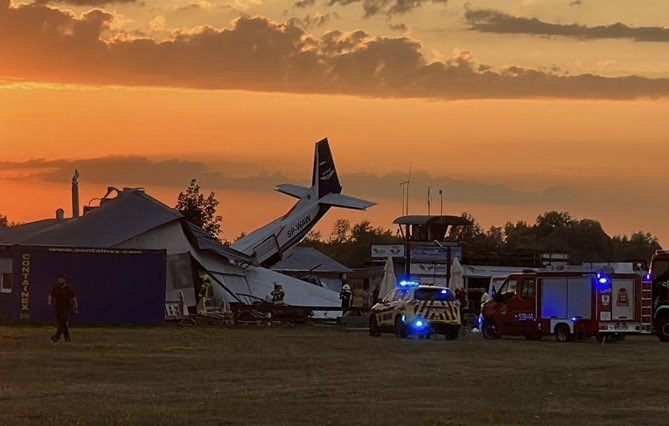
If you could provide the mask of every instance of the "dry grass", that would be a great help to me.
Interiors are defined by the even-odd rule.
[[[101,328],[73,329],[73,344],[52,344],[48,338],[53,329],[0,325],[0,424],[339,424],[666,424],[668,419],[666,366],[669,361],[669,347],[650,337],[629,338],[622,343],[602,345],[593,341],[559,344],[551,340],[536,342],[520,340],[483,341],[479,336],[469,335],[455,341],[434,340],[428,341],[401,340],[388,336],[373,339],[364,334],[318,328],[232,329],[169,326],[153,328]]]

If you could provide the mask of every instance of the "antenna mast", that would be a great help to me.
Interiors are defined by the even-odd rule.
[[[404,181],[399,184],[402,188],[403,192],[402,197],[402,216],[409,215],[409,186],[411,182],[411,172],[412,166],[410,162],[408,181]]]

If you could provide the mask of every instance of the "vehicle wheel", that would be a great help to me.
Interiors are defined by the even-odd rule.
[[[400,316],[397,316],[395,320],[395,329],[396,337],[401,338],[406,338],[407,336],[407,331],[405,325],[402,321]]]
[[[555,332],[556,338],[558,342],[566,342],[570,340],[571,336],[570,330],[568,325],[566,324],[558,324],[555,328]]]
[[[528,334],[524,336],[526,340],[535,341],[541,340],[542,336],[541,334]]]
[[[669,342],[669,316],[665,316],[661,317],[657,322],[656,326],[656,330],[658,338],[663,342]]]
[[[381,330],[377,322],[376,317],[377,316],[373,315],[370,317],[369,326],[369,332],[370,336],[374,337],[378,337],[381,336]]]
[[[482,328],[482,333],[485,339],[497,339],[501,336],[494,322],[495,321],[488,320],[484,320]]]
[[[444,334],[446,339],[449,340],[454,340],[458,338],[459,332],[459,326],[448,326]]]

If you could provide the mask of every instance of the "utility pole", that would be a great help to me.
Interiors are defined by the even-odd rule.
[[[410,162],[408,180],[400,183],[400,185],[403,189],[403,198],[402,215],[409,215],[409,199],[410,195],[409,188],[411,181],[411,172],[412,166]]]
[[[410,182],[408,181],[404,181],[399,184],[402,188],[402,216],[404,216],[408,214],[408,186]]]
[[[431,188],[432,187],[428,186],[427,195],[427,201],[428,215],[431,215]]]
[[[441,189],[439,189],[440,201],[440,215],[443,216],[443,190]]]
[[[406,182],[407,193],[406,208],[406,215],[409,215],[409,189],[411,180],[412,164],[410,163],[408,179]]]

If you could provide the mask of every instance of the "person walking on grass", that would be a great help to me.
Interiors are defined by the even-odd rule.
[[[68,285],[66,275],[62,274],[58,276],[58,282],[53,288],[48,297],[48,304],[54,307],[58,326],[56,334],[50,338],[54,342],[59,341],[62,334],[66,342],[70,342],[70,336],[68,326],[69,317],[71,312],[78,314],[78,301],[72,288]]]

